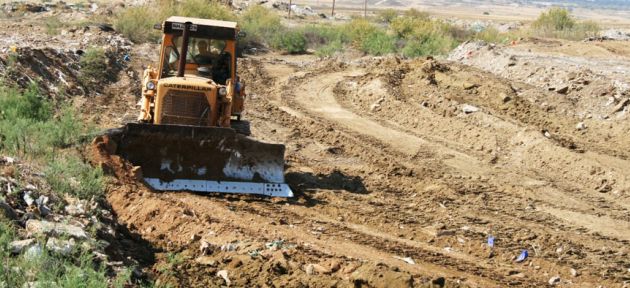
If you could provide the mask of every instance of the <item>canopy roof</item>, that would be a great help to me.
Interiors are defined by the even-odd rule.
[[[187,22],[191,23],[189,32],[191,37],[205,38],[209,38],[223,40],[235,40],[238,32],[238,26],[236,22],[197,18],[176,16],[170,16],[164,23],[163,29],[164,33],[170,34],[181,35],[183,31],[184,24]]]

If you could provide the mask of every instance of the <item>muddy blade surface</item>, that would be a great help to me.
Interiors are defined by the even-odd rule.
[[[275,189],[281,186],[288,189],[284,183],[284,145],[263,143],[241,135],[228,128],[202,127],[174,125],[127,124],[119,134],[117,153],[135,165],[142,167],[143,176],[149,185],[158,190],[187,190],[205,192],[225,192],[263,194],[269,193],[256,193],[257,189]]]

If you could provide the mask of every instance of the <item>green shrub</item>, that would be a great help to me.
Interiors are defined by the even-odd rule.
[[[306,52],[306,39],[304,35],[299,31],[288,31],[277,36],[274,42],[273,47],[277,49],[281,49],[289,53],[293,54],[302,53]]]
[[[39,253],[25,253],[16,256],[12,256],[8,245],[15,237],[15,228],[0,220],[0,287],[30,287],[29,283],[37,282],[39,287],[100,287],[104,288],[111,287],[125,287],[130,278],[129,273],[122,273],[109,285],[105,265],[95,263],[91,252],[80,248],[76,252],[78,257],[66,257],[46,250],[45,246]]]
[[[142,5],[144,6],[129,7],[125,9],[115,17],[114,24],[115,29],[133,42],[139,43],[152,42],[157,42],[160,38],[161,32],[153,29],[153,25],[159,23],[165,19],[160,18],[159,11],[150,5]]]
[[[153,29],[154,24],[162,23],[166,19],[171,16],[181,16],[212,19],[223,20],[235,20],[236,16],[231,11],[228,7],[217,1],[201,0],[186,0],[179,2],[167,0],[161,0],[153,4],[126,8],[115,17],[114,25],[117,31],[121,33],[135,43],[156,42],[161,38],[161,32]]]
[[[210,19],[229,21],[233,21],[237,18],[232,12],[229,7],[217,1],[201,0],[186,0],[179,3],[173,4],[175,9],[175,15],[180,16]],[[167,11],[173,10],[172,8],[165,4]]]
[[[239,41],[239,45],[244,45],[257,46],[265,44],[270,45],[272,44],[270,39],[275,39],[280,32],[284,30],[284,28],[281,23],[281,19],[279,15],[272,11],[260,5],[253,5],[246,9],[239,19],[239,25],[243,31],[247,34],[245,38]]]
[[[333,56],[334,54],[343,50],[343,43],[340,41],[336,40],[334,41],[329,43],[323,46],[322,46],[316,50],[316,55],[320,57]]]
[[[108,75],[107,69],[108,67],[108,58],[102,48],[88,48],[85,52],[81,57],[79,62],[80,64],[80,74],[78,78],[83,85],[87,85],[95,82],[107,77]]]
[[[351,42],[356,46],[361,47],[365,39],[379,29],[378,27],[371,23],[367,20],[360,18],[356,18],[349,23],[344,25],[343,28],[346,32]]]
[[[36,84],[32,83],[27,90],[22,93],[15,89],[3,87],[0,87],[0,121],[4,120],[9,121],[13,119],[25,118],[37,121],[44,121],[50,119],[52,116],[52,106],[40,95],[39,90]]]
[[[391,23],[394,18],[398,17],[398,11],[390,8],[391,9],[388,9],[382,10],[377,13],[378,20],[381,22],[386,23]]]
[[[63,26],[64,28],[64,23],[60,20],[58,16],[53,16],[45,18],[44,22],[46,30],[47,35],[55,35],[59,34],[59,28],[60,30]]]
[[[598,24],[592,21],[577,22],[567,9],[556,7],[540,14],[536,21],[531,24],[532,34],[542,37],[550,37],[574,40],[578,40],[587,37],[596,35],[599,32],[600,28]]]
[[[46,179],[53,190],[61,195],[68,194],[81,199],[89,199],[93,197],[97,199],[104,197],[104,191],[105,181],[103,172],[99,167],[95,168],[85,163],[75,156],[68,156],[66,157],[52,160],[46,172]]]
[[[307,45],[312,48],[316,48],[318,47],[325,46],[331,43],[336,42],[344,44],[350,42],[349,38],[348,31],[344,29],[345,27],[341,25],[332,25],[318,24],[316,25],[307,25],[296,30],[304,34],[304,35],[307,40]]]
[[[407,10],[404,12],[404,16],[407,17],[419,19],[428,19],[430,18],[430,14],[427,12],[417,10],[417,9],[412,8],[408,10]]]
[[[486,42],[493,43],[505,44],[510,42],[519,38],[519,34],[512,32],[507,32],[503,33],[499,32],[496,28],[488,27],[482,31],[475,34],[473,38],[478,40],[482,40]]]
[[[396,51],[396,38],[387,34],[385,31],[379,30],[375,30],[365,38],[361,44],[361,49],[362,51],[372,55],[383,55],[393,53]]]
[[[541,13],[537,19],[532,25],[536,29],[541,29],[547,31],[556,31],[569,30],[573,28],[576,24],[576,22],[570,14],[569,10],[562,8],[555,7],[550,9],[546,12]]]
[[[81,134],[89,132],[89,128],[79,119],[75,111],[69,106],[63,106],[58,117],[53,117],[54,113],[52,105],[41,95],[34,84],[24,92],[11,88],[0,88],[0,149],[10,153],[34,158],[51,155],[58,148],[62,148],[78,142]]]

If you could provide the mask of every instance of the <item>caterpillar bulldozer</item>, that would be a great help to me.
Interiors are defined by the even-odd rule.
[[[154,190],[257,194],[279,197],[292,197],[293,193],[288,185],[284,183],[284,145],[264,143],[249,137],[249,123],[241,119],[245,100],[245,88],[237,73],[236,49],[238,39],[243,36],[235,22],[174,16],[153,27],[163,32],[158,67],[149,67],[144,71],[138,123],[130,123],[108,135],[116,141],[116,153],[141,169],[144,182]]]

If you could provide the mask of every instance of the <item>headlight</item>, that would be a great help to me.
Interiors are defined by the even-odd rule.
[[[219,95],[224,96],[227,94],[227,89],[224,87],[220,87],[218,91]]]
[[[149,81],[148,83],[147,81],[146,88],[148,90],[154,90],[156,87],[155,82],[151,81]]]

